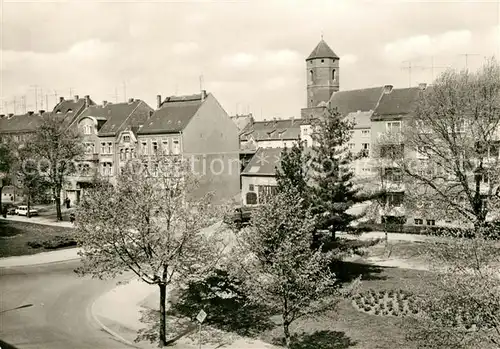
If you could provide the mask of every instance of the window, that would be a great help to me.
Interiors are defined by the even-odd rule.
[[[355,144],[354,143],[350,143],[348,144],[349,148],[350,149],[352,149],[350,150],[354,149]]]
[[[246,204],[249,205],[256,205],[257,203],[257,194],[254,192],[248,192],[246,195]]]
[[[153,177],[157,177],[158,175],[158,171],[159,167],[158,163],[153,163],[152,171],[152,175]]]
[[[380,156],[383,158],[388,158],[392,159],[397,158],[402,158],[404,154],[404,145],[402,144],[385,144],[380,147]]]
[[[268,199],[269,198],[277,194],[277,186],[265,185],[262,185],[258,186],[258,200],[260,204],[266,203]]]
[[[180,146],[179,141],[178,139],[174,139],[172,143],[173,143],[172,148],[173,148],[172,150],[173,154],[180,154]]]
[[[142,153],[143,155],[147,155],[148,154],[147,143],[148,142],[142,142]]]
[[[386,131],[394,133],[400,132],[401,128],[401,122],[399,121],[392,121],[386,123]]]
[[[369,157],[369,143],[362,143],[362,147],[361,154],[362,157]]]
[[[112,144],[111,142],[107,144],[107,152],[108,154],[112,154]]]
[[[386,204],[390,207],[399,207],[403,204],[404,194],[405,193],[399,192],[397,192],[392,193],[388,193],[386,199]]]
[[[369,130],[362,130],[362,135],[368,135],[369,134]]]
[[[136,156],[136,154],[134,148],[133,148],[131,149],[130,150],[130,158],[135,158]]]
[[[155,142],[152,142],[153,154],[157,154],[158,150],[158,144],[155,140]]]
[[[335,80],[336,78],[336,71],[334,68],[332,71],[332,80]]]
[[[321,59],[321,63],[324,63],[324,59]]]
[[[85,152],[88,154],[93,154],[94,152],[94,144],[92,143],[85,143]]]
[[[309,83],[311,83],[312,85],[314,78],[314,74],[313,70],[310,70],[309,73]],[[312,103],[312,100],[311,101]]]
[[[130,141],[130,136],[128,135],[124,135],[123,140],[123,142],[129,143]]]
[[[120,149],[120,152],[119,159],[123,161],[125,159],[124,157],[125,153],[124,155],[124,149]]]
[[[433,219],[427,219],[426,222],[428,226],[434,226],[435,224],[435,220]]]
[[[105,143],[101,143],[101,152],[100,150],[101,154],[103,154],[105,153]]]
[[[130,157],[129,148],[126,148],[125,151],[125,158],[126,160],[130,159]]]
[[[164,140],[163,142],[162,140],[162,152],[165,154],[169,154],[170,152],[168,140]]]
[[[414,220],[414,224],[417,225],[423,225],[423,219],[417,218],[415,219]]]
[[[249,186],[249,191],[253,192],[254,190],[254,186],[255,185],[251,184]]]

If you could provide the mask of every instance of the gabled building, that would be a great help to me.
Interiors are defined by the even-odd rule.
[[[153,109],[141,100],[130,98],[128,102],[112,104],[104,101],[102,105],[90,105],[68,126],[82,133],[85,153],[78,161],[78,170],[75,176],[71,177],[65,191],[66,195],[74,202],[78,203],[85,191],[91,184],[94,177],[97,173],[102,176],[110,178],[112,184],[115,180],[115,175],[119,173],[120,158],[119,154],[122,147],[118,141],[123,140],[122,133],[129,128],[142,126],[153,113]]]
[[[155,111],[137,131],[137,151],[144,157],[158,152],[176,155],[181,155],[191,162],[194,173],[201,176],[198,195],[213,191],[217,200],[233,199],[239,196],[240,180],[239,153],[239,130],[235,124],[213,95],[203,91],[199,94],[184,96],[171,96],[162,101],[161,96],[157,97],[158,103]]]
[[[231,118],[236,125],[238,129],[240,132],[244,130],[247,126],[247,125],[251,124],[255,121],[253,116],[251,112],[250,114],[245,114],[239,115],[239,114],[232,116],[231,117]]]

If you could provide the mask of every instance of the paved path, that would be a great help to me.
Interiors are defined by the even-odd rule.
[[[65,249],[23,256],[14,256],[10,257],[0,258],[0,268],[6,268],[26,266],[30,266],[43,264],[54,263],[66,261],[79,259],[78,252],[81,250],[77,248],[72,248],[70,249]]]
[[[115,340],[112,336],[104,332],[93,319],[90,308],[97,297],[116,286],[116,281],[104,281],[87,278],[80,278],[72,271],[79,265],[78,261],[67,262],[38,266],[18,267],[0,269],[0,341],[20,349],[36,349],[40,348],[61,349],[77,348],[82,349],[98,348],[103,349],[123,349],[129,347]],[[10,310],[23,305],[33,305],[28,307],[15,310]]]
[[[41,216],[36,216],[28,218],[24,216],[11,215],[7,215],[7,219],[0,215],[0,219],[2,219],[8,221],[16,221],[28,223],[47,225],[54,226],[65,227],[70,228],[74,228],[74,226],[71,222],[67,221],[56,221],[52,219]]]

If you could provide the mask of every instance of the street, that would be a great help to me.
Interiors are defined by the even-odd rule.
[[[21,349],[36,348],[66,349],[71,348],[128,348],[125,344],[116,341],[108,334],[100,329],[93,319],[90,310],[91,305],[98,296],[116,286],[116,281],[108,281],[94,280],[88,277],[80,278],[74,273],[74,269],[79,265],[79,261],[64,262],[34,266],[6,268],[0,269],[0,347],[5,348],[17,348]]]

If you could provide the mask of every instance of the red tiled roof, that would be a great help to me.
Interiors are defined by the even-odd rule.
[[[323,39],[322,39],[311,53],[307,59],[305,60],[309,60],[319,58],[330,58],[339,59],[339,58]]]
[[[363,112],[374,111],[384,91],[384,87],[376,87],[372,88],[369,88],[335,92],[331,97],[329,102],[332,108],[337,108],[338,112],[344,116],[359,111]]]

